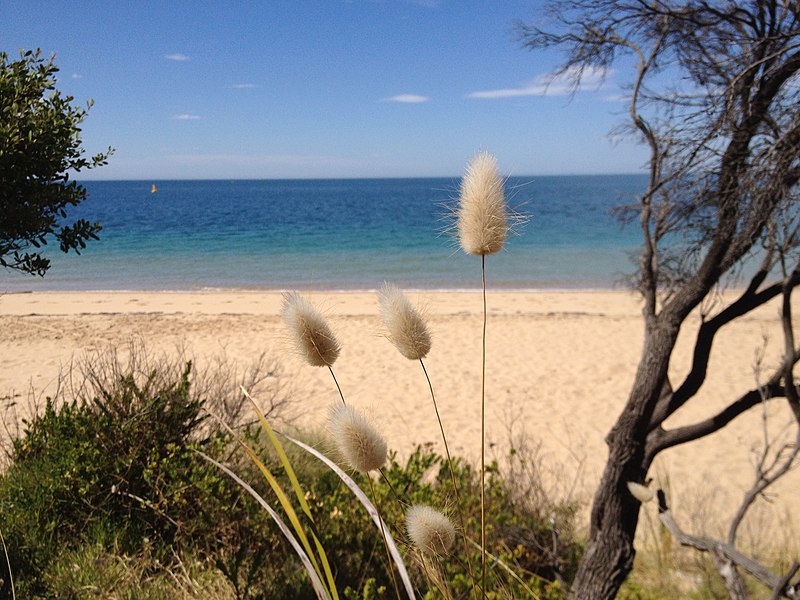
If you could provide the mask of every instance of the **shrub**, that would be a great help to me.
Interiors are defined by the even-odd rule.
[[[199,395],[191,386],[190,362],[180,372],[166,364],[149,371],[112,369],[113,378],[94,377],[91,396],[84,393],[68,403],[48,400],[40,414],[23,423],[19,437],[12,442],[9,466],[0,477],[0,528],[7,543],[18,597],[76,597],[82,587],[113,596],[115,577],[144,582],[162,582],[183,564],[200,564],[219,577],[204,575],[217,588],[238,599],[314,597],[308,578],[283,537],[262,509],[221,471],[201,458],[196,449],[227,463],[272,502],[272,496],[250,460],[236,452],[230,438],[213,419],[205,417],[204,408],[215,399]],[[518,482],[510,486],[494,464],[489,470],[487,504],[492,515],[488,551],[515,572],[519,581],[494,559],[488,574],[489,589],[523,598],[531,588],[547,598],[560,598],[559,586],[550,584],[560,576],[570,577],[579,554],[578,544],[562,536],[556,557],[550,551],[553,532],[548,514],[567,524],[575,509],[568,504],[536,509],[520,499]],[[323,546],[329,557],[342,598],[387,598],[392,589],[381,535],[337,475],[312,457],[287,443],[286,448],[307,495]],[[450,476],[443,458],[423,445],[401,463],[393,453],[384,471],[385,479],[375,479],[376,495],[385,519],[406,558],[414,583],[424,596],[439,597],[404,537],[404,513],[409,504],[426,504],[456,511]],[[467,558],[459,552],[442,562],[440,583],[459,597],[471,587],[466,560],[480,566],[480,546]],[[479,516],[479,478],[469,465],[456,458],[454,465],[464,513]],[[260,427],[242,427],[241,434],[288,489],[288,483]],[[480,522],[473,516],[466,524],[470,539],[479,540]],[[0,578],[9,581],[5,560],[0,560]],[[353,475],[361,487],[368,487],[364,474]],[[163,583],[154,583],[153,590],[163,589]]]
[[[554,556],[553,551],[553,524],[515,496],[515,488],[506,482],[496,464],[489,468],[487,505],[492,517],[488,535],[489,551],[495,558],[487,575],[487,589],[502,591],[486,597],[529,597],[531,589],[545,598],[563,598],[557,579],[573,577],[580,554],[581,546],[572,537],[561,537]],[[316,528],[336,576],[337,588],[344,599],[391,598],[394,594],[380,532],[350,491],[333,472],[320,463],[310,462],[301,453],[290,457],[314,513]],[[456,507],[446,460],[427,445],[417,447],[403,463],[391,452],[383,477],[373,481],[381,513],[403,553],[413,581],[423,597],[440,598],[428,575],[405,535],[405,512],[410,504],[420,504],[447,507],[446,513],[455,514]],[[307,579],[282,536],[274,526],[267,537],[259,541],[259,548],[268,548],[264,563],[275,565],[265,580],[267,597],[284,599],[315,596]],[[475,571],[480,568],[480,482],[475,470],[466,462],[456,459],[454,466],[465,514],[471,515],[467,523],[468,537],[477,543],[470,557]],[[455,551],[452,556],[441,561],[441,584],[452,592],[454,597],[469,597],[472,584],[463,552]],[[564,532],[571,534],[576,507],[572,505],[557,505],[556,522],[565,524]],[[369,488],[365,474],[353,473],[352,477],[364,490]],[[267,460],[268,467],[277,476],[280,466]],[[270,493],[264,492],[265,498],[270,502]]]
[[[242,504],[240,491],[196,454],[195,448],[218,456],[228,445],[227,435],[204,427],[203,400],[190,394],[191,363],[187,364],[178,381],[168,383],[155,370],[140,382],[130,373],[89,399],[77,399],[59,407],[49,398],[42,413],[25,423],[23,435],[14,441],[10,466],[0,479],[0,526],[5,534],[18,587],[28,595],[46,593],[45,574],[51,562],[63,551],[97,539],[112,540],[121,553],[138,554],[147,545],[156,565],[170,562],[174,550],[185,548],[206,553],[233,539],[223,523],[237,520]],[[2,564],[3,578],[8,579]]]

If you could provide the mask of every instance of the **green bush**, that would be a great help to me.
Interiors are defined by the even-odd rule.
[[[190,390],[191,363],[180,374],[168,368],[135,377],[131,372],[94,386],[92,395],[64,404],[49,400],[41,413],[25,423],[19,439],[14,440],[10,465],[0,477],[0,528],[6,540],[18,597],[79,597],[78,589],[94,589],[113,598],[115,578],[124,576],[155,582],[184,563],[205,565],[228,582],[223,586],[231,598],[254,600],[260,598],[282,599],[314,597],[308,578],[289,545],[262,509],[222,472],[199,456],[196,449],[225,462],[277,506],[261,475],[214,420],[203,417],[207,399]],[[501,561],[491,560],[488,575],[489,597],[525,597],[532,589],[545,598],[562,598],[558,578],[571,579],[581,548],[566,534],[553,554],[553,515],[560,530],[569,534],[575,507],[561,504],[543,511],[526,503],[493,464],[488,475],[489,551]],[[342,481],[319,461],[286,442],[286,446],[313,511],[317,529],[332,566],[341,597],[367,599],[394,596],[382,539],[365,511]],[[404,538],[404,512],[410,502],[445,507],[457,523],[455,500],[446,463],[428,447],[419,447],[401,464],[393,454],[382,478],[374,481],[378,503],[422,597],[441,598]],[[452,556],[440,563],[440,583],[459,598],[471,587],[467,560],[476,574],[480,572],[480,552],[474,545],[466,556],[460,537]],[[455,470],[469,539],[479,541],[480,507],[478,475],[467,463],[455,460]],[[259,426],[242,429],[244,440],[258,451],[286,489],[290,487]],[[370,489],[366,478],[357,474],[353,477],[365,491]],[[5,560],[0,560],[0,578],[9,581]],[[119,565],[137,565],[133,575]]]
[[[545,599],[564,598],[559,578],[569,581],[574,576],[582,547],[571,537],[560,537],[556,555],[553,551],[553,525],[517,498],[494,463],[489,469],[487,498],[489,519],[488,538],[489,550],[506,568],[493,559],[487,575],[487,598],[528,597],[532,590]],[[351,492],[332,471],[309,457],[293,452],[290,458],[313,511],[320,539],[334,570],[338,589],[343,597],[350,599],[390,598],[395,596],[381,534]],[[429,580],[405,536],[404,514],[410,504],[425,504],[446,508],[454,522],[458,520],[450,476],[445,460],[428,446],[420,446],[401,464],[393,452],[380,480],[375,478],[373,483],[380,510],[405,558],[405,563],[422,597],[437,598],[442,597]],[[268,549],[263,561],[273,566],[264,580],[268,597],[284,599],[313,596],[313,591],[291,550],[274,527],[260,547]],[[463,542],[460,535],[451,556],[441,561],[442,584],[457,597],[469,597],[472,583],[466,561],[470,560],[473,573],[480,574],[480,549],[473,545],[467,559],[463,550]],[[466,525],[468,537],[476,543],[480,538],[480,499],[478,474],[465,462],[456,459],[454,467],[464,513],[469,516]],[[574,519],[576,506],[558,505],[554,519],[558,526]],[[369,496],[370,486],[364,475],[353,472],[352,477]],[[275,475],[281,468],[273,462],[267,465]],[[271,502],[271,495],[263,489],[265,499]],[[563,532],[571,534],[571,527],[562,527]]]
[[[46,573],[51,562],[62,552],[99,539],[112,543],[124,554],[138,554],[147,545],[155,561],[169,563],[175,549],[209,552],[232,540],[221,521],[237,521],[237,508],[242,506],[241,493],[230,481],[195,453],[196,448],[217,456],[228,444],[227,436],[203,426],[202,401],[189,393],[190,362],[177,382],[167,383],[154,371],[140,384],[130,374],[104,389],[94,398],[76,400],[58,407],[49,398],[43,412],[25,424],[23,435],[13,443],[12,463],[0,479],[0,525],[5,536],[17,585],[26,595],[47,594]],[[0,568],[4,580],[8,580],[4,561]]]

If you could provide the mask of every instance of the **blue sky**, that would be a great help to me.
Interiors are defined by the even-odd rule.
[[[56,52],[60,88],[81,102],[91,98],[96,102],[83,126],[84,147],[92,153],[111,146],[117,149],[108,166],[84,174],[83,179],[398,177],[459,176],[469,158],[480,148],[494,153],[505,175],[628,173],[640,171],[647,155],[642,145],[612,140],[611,129],[624,120],[626,106],[618,86],[626,73],[613,71],[571,97],[557,80],[546,91],[543,83],[560,61],[557,52],[529,52],[514,38],[514,21],[541,19],[541,2],[510,0],[271,0],[260,2],[153,2],[0,0],[0,48],[15,57],[19,48],[40,48],[46,53]]]

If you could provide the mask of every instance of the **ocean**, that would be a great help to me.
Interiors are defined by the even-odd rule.
[[[80,290],[375,289],[388,280],[408,289],[475,289],[481,286],[479,257],[465,256],[447,230],[449,209],[457,197],[458,179],[416,179],[121,181],[88,181],[88,199],[69,215],[101,222],[100,241],[91,241],[81,255],[63,255],[54,244],[46,248],[53,267],[43,278],[0,270],[0,292]],[[501,253],[487,257],[487,284],[498,289],[610,289],[634,268],[629,257],[641,243],[637,226],[622,227],[612,216],[611,208],[632,200],[645,189],[645,175],[510,177],[506,185],[510,207],[525,218]]]

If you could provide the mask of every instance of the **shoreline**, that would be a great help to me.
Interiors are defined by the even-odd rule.
[[[293,288],[261,290],[227,288],[197,291],[188,290],[35,291],[0,293],[0,316],[17,316],[83,314],[120,314],[132,312],[184,313],[217,314],[220,304],[228,305],[228,314],[265,314],[279,315],[279,305],[285,292],[294,291],[318,299],[329,297],[347,301],[357,298],[359,305],[373,304],[377,315],[377,288],[353,290],[339,288],[306,290]],[[497,297],[503,305],[513,296],[535,298],[541,301],[571,297],[588,299],[604,296],[621,296],[638,302],[638,293],[633,290],[601,289],[521,289],[517,290],[487,289],[487,298]],[[480,288],[460,289],[403,289],[410,297],[436,299],[441,302],[448,298],[462,298],[482,293]],[[265,303],[259,309],[251,302],[246,304],[241,301],[260,299]]]
[[[210,293],[281,293],[285,291],[293,291],[315,293],[319,292],[342,293],[376,293],[380,286],[337,286],[311,285],[309,286],[231,287],[171,288],[97,288],[75,289],[0,289],[0,296],[24,294],[97,294],[106,293],[110,294],[121,293],[195,293],[199,294]],[[486,292],[521,293],[566,293],[636,291],[624,285],[568,286],[499,286],[488,284]],[[405,286],[401,288],[406,292],[421,293],[458,293],[481,292],[481,286],[435,287],[423,287]]]
[[[509,291],[489,288],[488,293],[487,435],[494,455],[502,458],[521,436],[538,449],[554,489],[576,480],[575,495],[588,504],[607,455],[604,438],[625,405],[644,341],[640,296],[632,290]],[[123,354],[133,339],[142,341],[154,355],[186,356],[200,367],[210,365],[221,356],[244,368],[263,353],[281,363],[281,374],[297,399],[298,427],[320,428],[338,395],[327,371],[305,366],[291,350],[280,316],[282,291],[226,290],[222,291],[35,292],[0,295],[0,329],[6,368],[0,371],[0,396],[23,401],[31,387],[43,395],[57,387],[59,372],[82,359],[115,348]],[[426,383],[417,366],[401,357],[383,335],[374,291],[319,290],[302,292],[326,315],[343,348],[335,369],[349,402],[370,414],[401,458],[419,444],[441,445]],[[453,452],[473,462],[478,457],[480,424],[480,337],[482,317],[479,289],[458,291],[408,290],[408,298],[427,314],[434,345],[427,362]],[[714,515],[725,517],[734,510],[752,477],[751,451],[762,439],[761,411],[755,408],[715,435],[663,453],[649,474],[670,490],[672,509],[686,519],[707,509],[713,496]],[[720,331],[702,392],[666,423],[670,427],[686,425],[708,417],[754,385],[753,356],[769,335],[764,364],[774,365],[782,346],[776,306],[772,303]],[[800,484],[800,470],[796,470],[778,484],[779,501],[765,509],[774,521],[800,509],[794,489]],[[678,384],[691,365],[691,336],[700,322],[699,313],[687,319],[687,335],[680,337],[670,375]],[[768,411],[776,430],[785,423],[785,403],[775,402]]]

